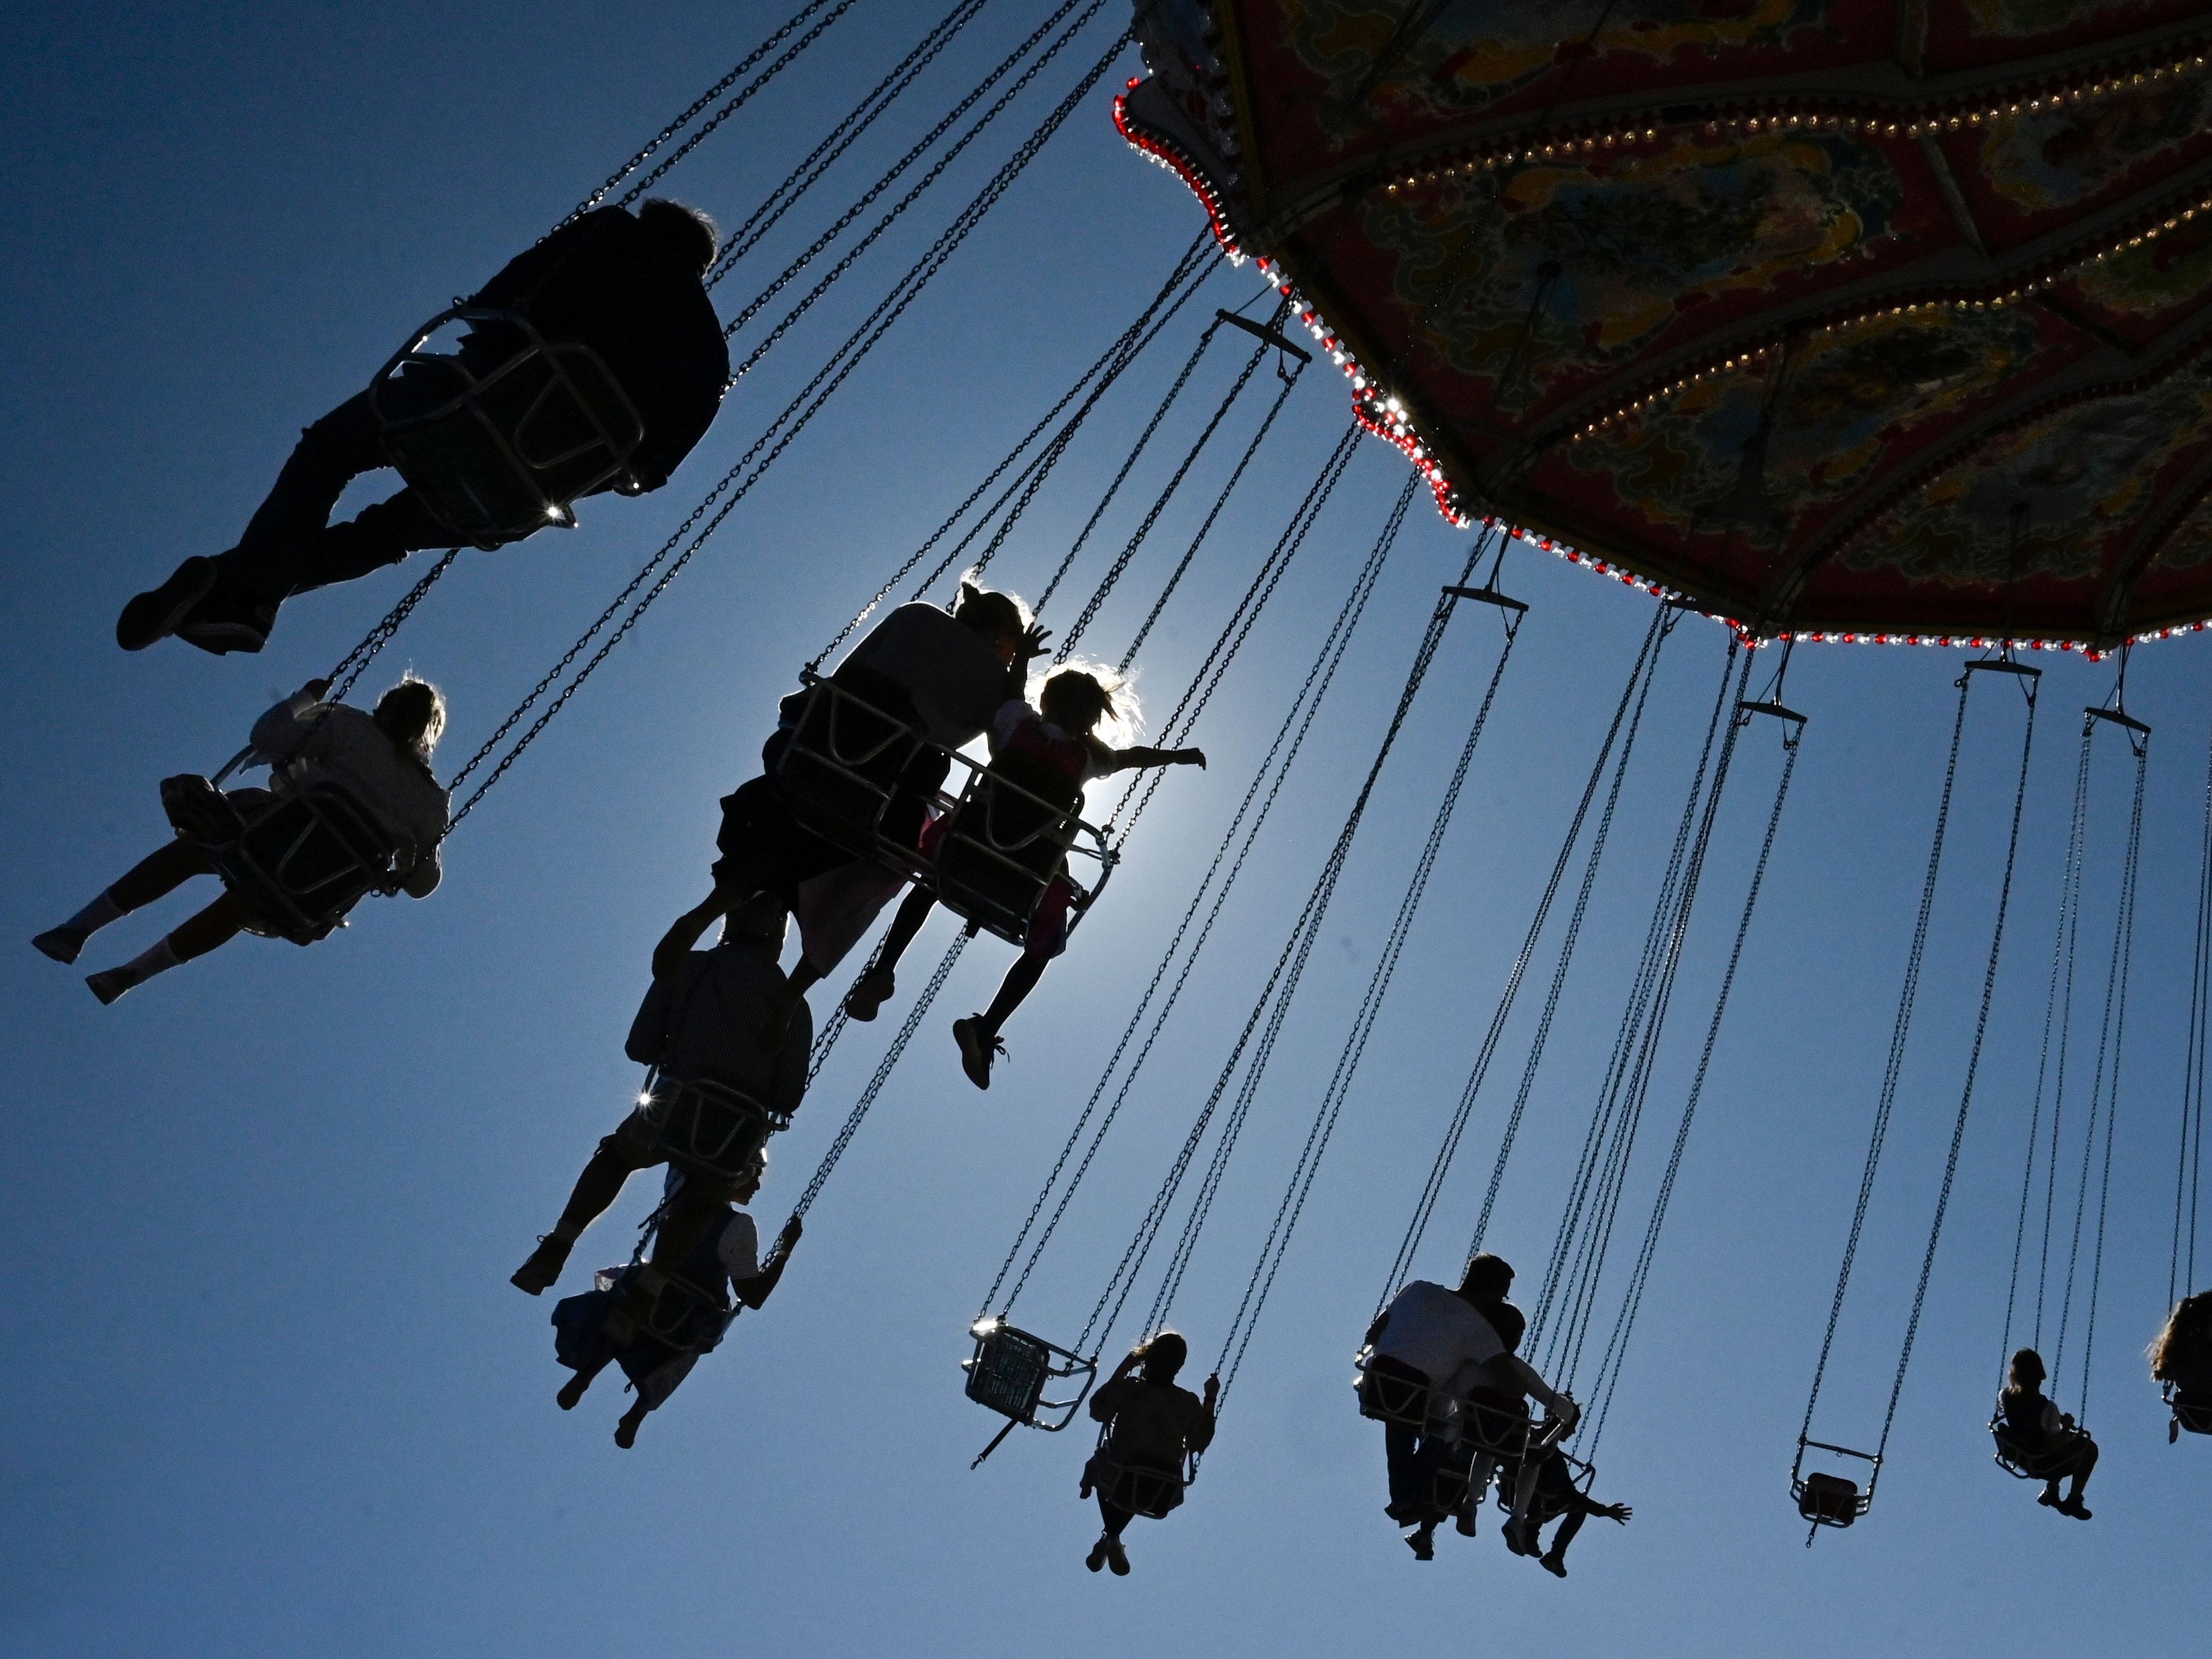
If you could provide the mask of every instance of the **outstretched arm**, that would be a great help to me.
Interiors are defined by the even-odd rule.
[[[1119,750],[1109,750],[1109,763],[1102,769],[1107,772],[1157,768],[1178,765],[1194,765],[1203,769],[1207,763],[1203,750],[1194,748],[1167,750],[1142,746],[1133,746]]]
[[[718,887],[702,903],[678,917],[655,947],[652,959],[652,971],[656,979],[669,977],[680,969],[684,959],[709,927],[730,908],[731,902]]]
[[[1553,1389],[1528,1364],[1516,1354],[1509,1353],[1502,1357],[1527,1393],[1544,1404],[1553,1415],[1564,1419],[1571,1427],[1579,1416],[1579,1408],[1571,1399]]]
[[[765,1304],[778,1285],[802,1231],[801,1219],[795,1214],[786,1222],[761,1273],[749,1279],[733,1281],[733,1295],[745,1306],[757,1311]]]

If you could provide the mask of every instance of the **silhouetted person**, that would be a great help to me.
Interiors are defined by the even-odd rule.
[[[550,345],[574,342],[595,352],[636,410],[644,436],[626,463],[629,477],[646,489],[659,488],[712,425],[730,372],[726,343],[702,280],[717,255],[717,233],[707,216],[672,201],[647,200],[634,214],[612,206],[586,214],[511,261],[467,303],[520,314]],[[233,550],[187,559],[161,586],[133,598],[118,619],[118,644],[134,652],[172,634],[214,653],[259,651],[289,596],[359,578],[423,548],[451,546],[459,538],[408,489],[334,526],[328,517],[354,477],[390,465],[379,419],[366,390],[309,426]],[[411,363],[380,395],[388,416],[424,415],[454,398],[459,386],[448,369]],[[463,368],[479,380],[514,357],[526,343],[512,324],[473,327],[457,353]]]
[[[1385,1444],[1389,1486],[1386,1513],[1405,1528],[1430,1526],[1444,1513],[1437,1504],[1437,1476],[1456,1437],[1449,1405],[1474,1386],[1482,1367],[1498,1361],[1522,1391],[1543,1401],[1571,1427],[1579,1412],[1571,1400],[1553,1391],[1526,1363],[1507,1351],[1486,1315],[1504,1304],[1515,1273],[1508,1262],[1486,1252],[1470,1257],[1457,1290],[1420,1279],[1408,1283],[1367,1331],[1365,1390],[1392,1389],[1416,1398],[1425,1392],[1431,1402],[1429,1420],[1421,1426],[1385,1419]]]
[[[1569,1547],[1586,1521],[1595,1516],[1626,1525],[1632,1517],[1632,1510],[1626,1504],[1596,1503],[1576,1486],[1567,1457],[1554,1447],[1537,1462],[1531,1510],[1522,1535],[1528,1547],[1519,1553],[1536,1555],[1540,1565],[1558,1577],[1567,1577],[1565,1559]],[[1557,1518],[1559,1523],[1548,1546],[1537,1552],[1539,1528]],[[1515,1533],[1507,1533],[1509,1548],[1514,1545]]]
[[[1111,746],[1095,735],[1102,723],[1133,726],[1137,709],[1115,676],[1107,671],[1062,667],[1044,680],[1036,708],[1018,699],[1007,702],[992,719],[990,771],[1072,817],[1080,809],[1082,788],[1093,779],[1124,770],[1187,764],[1206,766],[1200,750]],[[1049,837],[1054,824],[1042,823],[1037,847],[1050,851],[1053,864],[1033,871],[1046,878],[1029,918],[1023,949],[987,1010],[955,1021],[952,1029],[964,1073],[979,1089],[988,1089],[994,1055],[1005,1052],[1000,1030],[1037,985],[1048,963],[1065,952],[1077,890]],[[856,982],[847,1003],[872,1014],[892,986],[892,969],[938,902],[935,889],[918,881],[894,919],[876,964]],[[957,817],[935,822],[924,833],[924,849],[933,856],[958,822]],[[1035,813],[1044,810],[1018,797],[1018,811]],[[965,811],[978,811],[985,798],[980,788]]]
[[[1999,1407],[2007,1440],[2024,1468],[2046,1480],[2039,1502],[2071,1517],[2087,1521],[2093,1513],[2082,1505],[2082,1491],[2099,1458],[2095,1442],[2040,1391],[2048,1373],[2038,1352],[2024,1347],[2011,1357],[2008,1385],[2000,1393]],[[2059,1481],[2070,1476],[2070,1488],[2062,1499]]]
[[[805,1091],[811,1019],[802,1002],[794,1018],[795,1040],[772,1054],[760,1047],[760,1029],[785,981],[777,963],[787,936],[786,915],[779,900],[760,894],[731,914],[720,945],[680,957],[674,972],[656,975],[625,1042],[629,1059],[657,1067],[653,1089],[599,1146],[579,1177],[558,1221],[510,1280],[533,1296],[556,1283],[580,1232],[614,1203],[630,1174],[668,1162],[659,1140],[672,1103],[685,1082],[703,1081],[733,1089],[775,1113],[794,1113]],[[641,1310],[662,1273],[684,1261],[713,1218],[717,1195],[702,1184],[687,1188],[672,1200],[659,1230],[649,1271],[635,1276],[635,1296],[615,1314],[617,1327]]]
[[[910,725],[926,745],[878,783],[893,792],[881,826],[887,838],[919,846],[927,804],[946,777],[950,751],[972,742],[1009,697],[1019,698],[1029,660],[1041,653],[1045,638],[1018,597],[978,586],[971,574],[962,577],[955,611],[919,602],[899,606],[858,643],[830,678],[862,702]],[[758,890],[775,894],[800,917],[804,949],[779,1008],[787,1016],[799,997],[832,970],[904,881],[870,859],[859,859],[805,827],[793,815],[780,768],[808,698],[805,690],[782,700],[780,726],[763,748],[763,773],[725,798],[710,894],[673,922],[654,951],[656,973],[680,958],[718,918]],[[891,984],[887,972],[873,1000],[848,1002],[854,1018],[872,1019]]]
[[[556,1359],[576,1372],[556,1395],[562,1410],[574,1409],[599,1371],[611,1362],[618,1364],[636,1389],[637,1398],[619,1420],[614,1437],[619,1447],[631,1448],[645,1416],[666,1401],[701,1355],[717,1344],[738,1303],[757,1310],[775,1290],[801,1232],[801,1223],[795,1214],[786,1223],[765,1265],[757,1261],[757,1228],[751,1216],[731,1206],[750,1204],[765,1176],[766,1153],[763,1150],[739,1176],[714,1188],[704,1183],[693,1199],[705,1221],[683,1260],[679,1274],[690,1301],[684,1328],[672,1341],[650,1334],[620,1333],[614,1320],[637,1268],[605,1269],[593,1290],[557,1303],[553,1313]]]
[[[2186,1427],[2196,1432],[2212,1432],[2212,1290],[2191,1295],[2178,1303],[2150,1349],[2151,1376],[2168,1388],[2176,1428]]]
[[[216,873],[206,842],[218,841],[277,799],[319,786],[333,786],[365,812],[392,842],[404,891],[419,899],[434,890],[441,878],[436,848],[447,826],[449,795],[430,770],[429,758],[446,723],[443,701],[434,686],[410,676],[386,691],[371,712],[325,701],[330,682],[316,679],[260,717],[251,730],[252,763],[270,766],[270,787],[235,788],[219,799],[204,779],[178,778],[164,782],[164,800],[180,799],[206,835],[184,834],[144,859],[68,921],[34,938],[33,946],[63,964],[74,963],[92,935],[112,921],[165,896],[198,875]],[[281,930],[284,919],[260,915],[245,896],[229,890],[131,962],[88,976],[87,983],[104,1005],[165,970],[215,950],[243,931]]]
[[[1108,1425],[1101,1447],[1085,1464],[1079,1496],[1097,1496],[1104,1528],[1086,1558],[1086,1565],[1093,1573],[1108,1565],[1117,1577],[1128,1574],[1130,1567],[1121,1539],[1141,1498],[1139,1486],[1165,1492],[1164,1509],[1179,1507],[1183,1497],[1182,1471],[1188,1456],[1203,1452],[1213,1438],[1219,1378],[1208,1376],[1202,1399],[1174,1382],[1188,1355],[1186,1340],[1175,1331],[1163,1330],[1130,1351],[1109,1380],[1092,1394],[1088,1408],[1093,1419]]]

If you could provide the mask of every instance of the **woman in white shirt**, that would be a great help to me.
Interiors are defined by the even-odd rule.
[[[429,760],[445,723],[445,706],[436,687],[410,676],[384,693],[373,713],[325,701],[330,682],[314,680],[257,720],[252,735],[254,761],[270,768],[270,787],[238,789],[219,800],[201,779],[179,779],[164,784],[165,804],[174,802],[179,836],[143,860],[68,921],[33,939],[34,947],[59,963],[72,963],[98,929],[163,897],[198,875],[216,873],[209,842],[221,843],[225,821],[252,817],[273,799],[321,786],[335,787],[380,828],[392,843],[402,891],[427,897],[441,879],[436,849],[448,823],[449,796],[430,770]],[[242,931],[282,927],[282,919],[261,916],[244,895],[228,890],[131,963],[88,976],[87,983],[104,1005],[148,979],[221,946]]]

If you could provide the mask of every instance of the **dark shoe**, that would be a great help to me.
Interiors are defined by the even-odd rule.
[[[619,1448],[625,1449],[633,1449],[640,1425],[626,1416],[619,1420],[614,1433],[615,1442]]]
[[[549,1234],[542,1237],[537,1248],[526,1261],[510,1278],[510,1282],[526,1293],[536,1296],[550,1287],[558,1279],[570,1250],[571,1245]]]
[[[2087,1521],[2093,1518],[2092,1512],[2085,1506],[2079,1497],[2069,1497],[2055,1506],[2060,1513],[2079,1520]]]
[[[1127,1576],[1131,1570],[1129,1562],[1123,1546],[1119,1540],[1106,1539],[1108,1565],[1115,1576]]]
[[[2056,1509],[2062,1507],[2063,1501],[2059,1493],[2055,1488],[2046,1488],[2044,1492],[2039,1494],[2037,1501],[2041,1505]]]
[[[1110,1540],[1103,1535],[1095,1542],[1085,1559],[1086,1569],[1094,1574],[1100,1571],[1106,1563],[1109,1554]]]
[[[216,586],[219,572],[214,560],[203,556],[187,558],[164,583],[131,599],[120,613],[115,630],[118,645],[125,651],[137,652],[173,633]]]
[[[277,606],[261,599],[235,582],[218,581],[173,630],[181,640],[214,654],[258,653],[265,645],[275,622]]]
[[[1540,1551],[1534,1537],[1534,1528],[1523,1523],[1509,1520],[1504,1529],[1504,1539],[1507,1548],[1516,1555],[1530,1556],[1539,1555]]]
[[[112,1005],[140,981],[125,969],[119,968],[87,975],[86,982],[95,996],[103,1006]]]
[[[64,965],[74,963],[88,938],[88,934],[80,929],[64,926],[40,933],[31,941],[34,948],[50,958]]]
[[[1404,1540],[1411,1550],[1416,1561],[1431,1562],[1434,1558],[1432,1530],[1426,1526],[1406,1535]]]
[[[1455,1530],[1461,1536],[1472,1537],[1477,1535],[1477,1511],[1475,1504],[1471,1504],[1462,1506],[1454,1512]]]
[[[896,983],[893,971],[886,969],[864,974],[849,990],[843,1006],[848,1018],[865,1023],[876,1019],[882,1005],[896,990]]]
[[[1551,1553],[1546,1553],[1540,1558],[1540,1565],[1558,1577],[1564,1578],[1568,1575],[1563,1557]]]
[[[988,1090],[994,1056],[1006,1054],[1004,1042],[995,1036],[984,1035],[978,1014],[955,1022],[951,1030],[960,1049],[963,1069],[969,1079],[981,1090]]]

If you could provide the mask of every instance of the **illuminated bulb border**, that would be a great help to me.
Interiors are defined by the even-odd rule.
[[[2203,70],[2211,60],[2204,53],[2187,53],[2143,70],[2116,73],[2087,72],[2100,77],[2022,97],[2016,89],[1975,104],[1920,106],[1923,114],[1892,110],[1878,116],[1819,107],[1814,100],[1766,113],[1725,115],[1695,123],[1665,123],[1648,115],[1626,124],[1540,143],[1525,134],[1493,149],[1469,147],[1442,164],[1415,167],[1378,185],[1386,195],[1510,166],[1575,160],[1656,143],[1662,131],[1693,130],[1709,138],[1820,131],[1913,139],[1927,135],[1978,128],[1985,123],[2072,106]]]
[[[1248,257],[1291,305],[1291,312],[1352,386],[1354,416],[1363,428],[1401,451],[1429,484],[1441,515],[1455,528],[1498,527],[1499,517],[1468,511],[1399,398],[1385,397],[1352,352],[1286,278],[1278,261],[1243,250],[1228,223],[1218,193],[1194,159],[1165,136],[1139,130],[1127,118],[1126,91],[1113,101],[1113,119],[1117,131],[1133,148],[1178,177],[1201,203],[1218,244],[1232,264],[1241,265]],[[1992,636],[1808,629],[1758,636],[1741,620],[1701,609],[1698,611],[1729,629],[1751,650],[1784,642],[1895,644],[1964,649],[1990,649],[2000,642]],[[1686,599],[1680,591],[1549,535],[1508,524],[1507,535],[1569,563],[1662,600]],[[2016,638],[2003,642],[2016,650],[2076,653],[2094,662],[2110,654],[2077,641]],[[2154,629],[2130,637],[2130,645],[2208,630],[2212,623],[2197,622]],[[1739,363],[1774,349],[1762,347],[1735,356]]]

